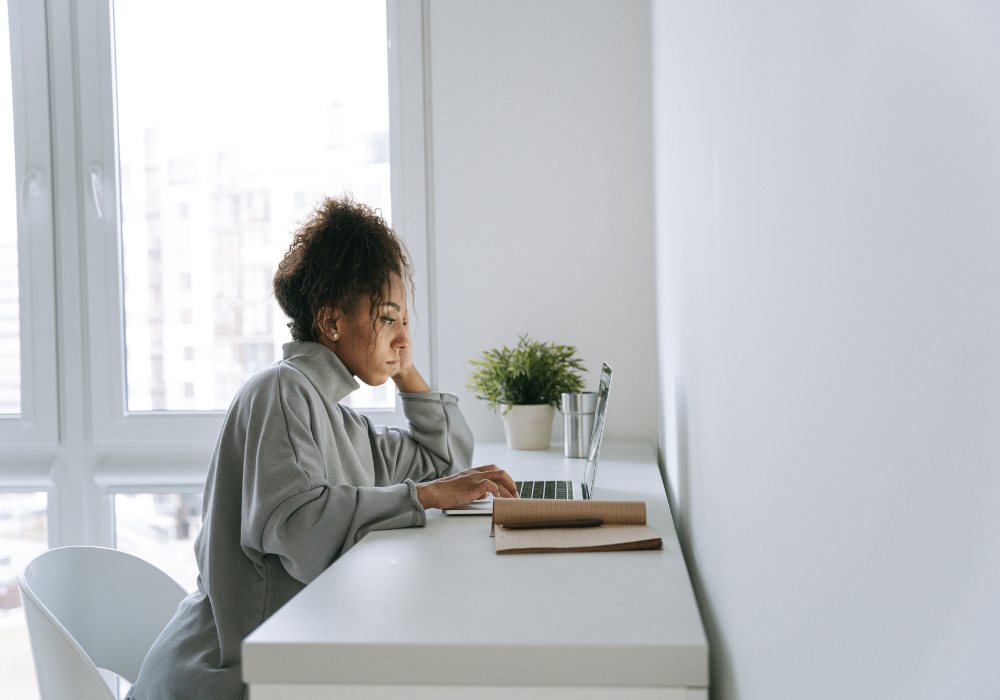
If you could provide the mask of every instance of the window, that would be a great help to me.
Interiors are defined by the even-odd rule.
[[[194,183],[198,182],[198,171],[199,159],[195,156],[185,156],[185,157],[170,158],[168,165],[169,179],[169,185],[180,185]]]
[[[25,0],[9,0],[0,19],[0,207],[0,491],[5,486],[4,469],[21,470],[16,485],[19,489],[29,484],[49,487],[45,474],[48,470],[38,456],[28,457],[22,446],[32,445],[51,456],[57,448],[58,433],[56,396],[55,297],[51,169],[52,163],[46,43],[45,7]]]
[[[197,16],[183,45],[175,34],[167,53],[172,63],[126,64],[130,57],[142,59],[141,41],[164,35],[161,27],[141,38],[127,32],[142,28],[142,2],[117,0],[115,18],[107,0],[42,3],[32,0],[7,0],[9,70],[0,65],[0,394],[0,513],[16,498],[31,505],[23,517],[36,523],[12,538],[11,520],[0,515],[0,545],[15,539],[38,553],[47,546],[79,545],[120,546],[148,558],[190,588],[190,558],[185,575],[166,561],[180,550],[189,557],[200,516],[189,512],[186,531],[162,524],[178,520],[178,501],[199,503],[207,469],[228,400],[253,369],[276,359],[283,322],[263,290],[278,259],[269,256],[321,192],[355,172],[354,193],[382,209],[405,239],[422,280],[426,274],[426,224],[422,10],[420,3],[295,2],[276,6],[258,2],[196,4],[191,0],[172,5],[170,23]],[[320,110],[289,115],[268,111],[290,70],[243,53],[219,54],[198,45],[217,35],[240,46],[229,34],[251,28],[249,15],[296,18],[297,32],[309,12],[362,12],[366,8],[382,17],[370,54],[382,56],[382,122],[351,110],[350,74],[320,65],[295,65],[299,84],[322,69],[341,94],[324,97]],[[232,143],[219,144],[211,127],[224,119],[205,108],[242,67],[253,67],[252,95],[239,96],[248,127],[260,128],[255,112],[271,114],[259,149],[247,151],[234,129]],[[25,699],[36,696],[23,626],[8,623],[19,613],[0,610],[0,686]],[[130,91],[146,67],[161,96],[197,107],[179,115],[176,127],[191,127],[190,114],[202,114],[194,140],[182,148],[172,122],[144,123],[141,95]],[[294,145],[307,143],[340,169],[306,175],[274,170],[275,150],[302,157]],[[382,406],[377,422],[403,424],[391,385],[353,394],[356,407]],[[257,41],[271,48],[289,40],[287,21],[259,24]],[[428,334],[416,335],[417,364],[433,386]],[[177,55],[180,47],[202,62],[200,74],[184,73],[196,60]],[[427,319],[426,293],[417,299],[417,317]],[[122,102],[115,103],[116,49]],[[7,674],[7,661],[15,659],[19,681]],[[391,42],[386,83],[386,25]]]
[[[364,136],[365,146],[365,162],[369,164],[388,163],[389,159],[389,150],[388,133],[381,133],[369,134]]]
[[[4,25],[0,30],[0,414],[19,414],[21,402],[21,376],[19,319],[17,202],[16,193],[13,112],[9,34],[4,12]]]
[[[9,697],[25,700],[38,697],[30,647],[21,599],[16,579],[18,572],[36,556],[47,549],[48,536],[47,517],[47,494],[43,493],[0,493],[0,651],[0,681]]]
[[[284,320],[271,299],[269,283],[287,237],[318,195],[346,187],[382,210],[405,239],[422,280],[427,272],[422,7],[419,3],[306,0],[282,4],[184,0],[151,21],[147,2],[88,0],[60,3],[7,0],[9,70],[0,70],[0,492],[30,492],[46,499],[44,545],[124,543],[131,499],[147,494],[146,510],[159,507],[151,494],[200,494],[224,412],[232,395],[250,374],[279,356]],[[364,410],[381,410],[377,422],[403,424],[392,385],[356,392],[348,401]],[[433,386],[429,334],[416,333],[416,362]],[[429,319],[425,293],[416,300],[416,319]],[[378,99],[366,104],[361,93],[377,83]]]
[[[377,208],[390,220],[389,120],[386,5],[378,0],[286,3],[275,13],[267,5],[219,0],[189,0],[165,5],[143,0],[115,0],[114,11],[120,172],[134,180],[121,194],[128,410],[187,410],[194,395],[199,409],[226,409],[236,391],[250,376],[281,357],[281,345],[290,340],[285,317],[273,298],[271,281],[296,225],[320,195],[347,192]],[[360,390],[350,401],[357,408],[394,408],[392,386]],[[176,362],[185,343],[208,350],[194,359],[197,374]],[[187,375],[195,387],[176,394],[169,388]]]
[[[201,527],[202,511],[202,495],[198,493],[141,493],[115,495],[115,543],[117,548],[146,560],[171,576],[189,593],[196,588],[198,571],[193,546]]]

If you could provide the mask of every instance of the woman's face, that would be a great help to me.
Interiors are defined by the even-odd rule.
[[[351,373],[370,386],[379,386],[397,373],[401,365],[401,352],[408,353],[410,342],[406,289],[401,280],[394,274],[389,293],[377,312],[373,335],[371,301],[367,299],[361,300],[350,314],[327,309],[321,312],[318,325],[319,341],[331,349]]]

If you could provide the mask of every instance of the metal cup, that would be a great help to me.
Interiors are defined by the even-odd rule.
[[[562,411],[564,415],[564,456],[571,458],[584,458],[588,456],[593,429],[595,413],[598,401],[598,396],[596,392],[582,392],[580,393],[562,393]]]

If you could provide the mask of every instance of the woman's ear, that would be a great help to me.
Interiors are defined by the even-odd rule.
[[[340,313],[329,307],[323,307],[317,313],[317,320],[316,324],[317,328],[324,338],[332,342],[336,342],[340,336],[339,328],[338,328],[341,317]]]

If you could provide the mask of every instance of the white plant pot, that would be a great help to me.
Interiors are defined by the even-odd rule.
[[[547,403],[542,405],[529,405],[501,406],[506,440],[508,448],[518,450],[541,450],[548,449],[550,445],[555,408]]]

